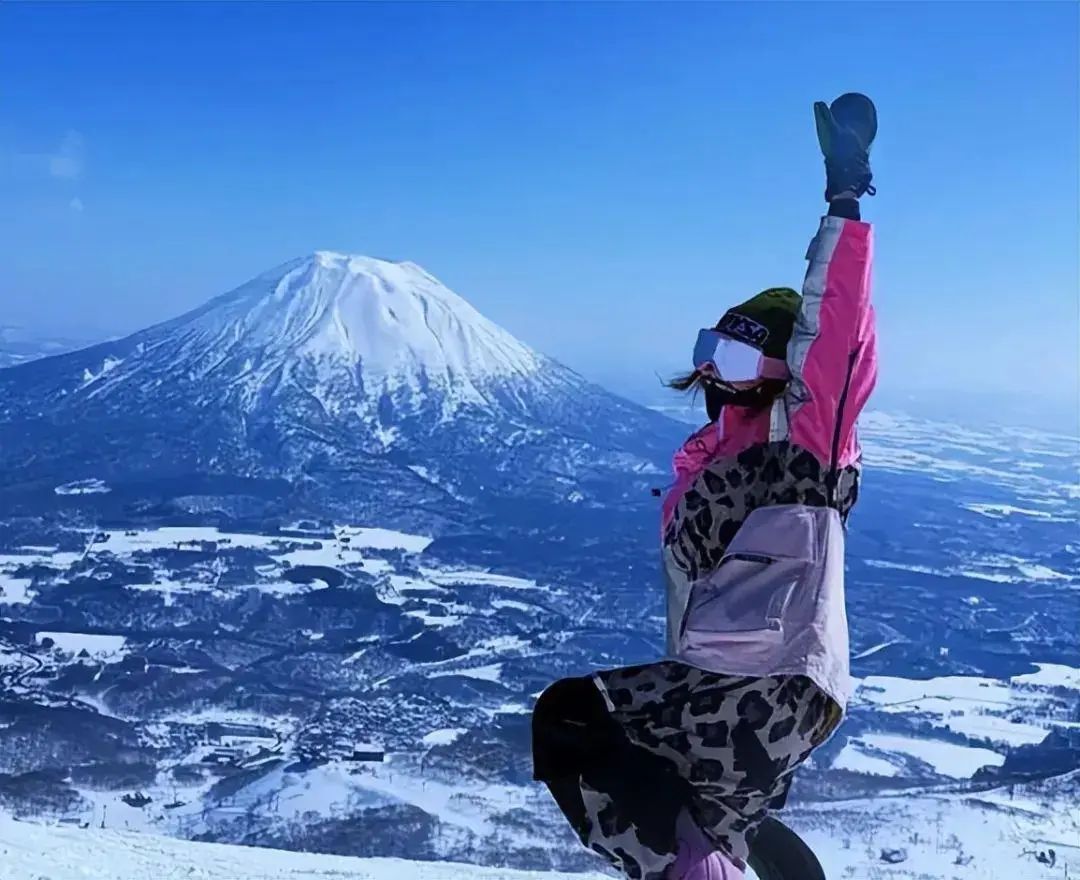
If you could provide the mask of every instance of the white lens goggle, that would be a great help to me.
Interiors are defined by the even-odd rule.
[[[732,338],[712,329],[702,329],[699,333],[694,352],[694,367],[698,370],[712,370],[724,382],[747,382],[765,378],[789,378],[789,372],[784,361],[767,357],[757,348]]]

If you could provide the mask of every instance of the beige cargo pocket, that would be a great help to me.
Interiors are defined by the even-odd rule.
[[[746,520],[717,568],[692,586],[679,634],[680,647],[697,652],[723,648],[724,644],[740,642],[779,641],[783,639],[785,614],[796,591],[813,580],[813,571],[818,565],[817,530],[814,516],[803,514],[799,507],[757,509]]]

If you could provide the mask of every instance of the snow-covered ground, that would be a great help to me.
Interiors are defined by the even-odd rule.
[[[787,818],[817,853],[830,880],[1064,880],[1080,869],[1080,810],[1071,798],[1080,773],[1051,782],[1062,790],[1055,793],[1042,786],[980,793],[887,797],[821,804],[793,811]],[[305,880],[600,880],[612,876],[601,872],[575,874],[523,871],[449,863],[347,857],[192,842],[152,835],[18,821],[0,813],[0,875],[5,880]]]
[[[889,714],[916,715],[938,727],[978,739],[986,739],[1003,746],[1019,746],[1042,742],[1053,727],[1066,725],[1067,721],[1051,718],[1036,709],[1047,700],[1045,693],[1034,690],[1052,687],[1077,687],[1075,676],[1080,675],[1080,671],[1065,667],[1054,667],[1040,664],[1041,672],[1017,677],[1011,682],[973,676],[947,676],[924,680],[887,676],[870,676],[860,681],[853,704],[871,704],[878,710]],[[1023,711],[1023,721],[1014,717],[1018,711]],[[1030,691],[1017,685],[1031,685]]]
[[[257,588],[280,596],[326,587],[326,583],[314,577],[310,584],[297,584],[286,579],[282,573],[297,566],[322,566],[333,569],[351,565],[361,566],[367,574],[376,575],[391,572],[393,567],[370,551],[398,550],[407,553],[421,553],[431,542],[431,538],[387,529],[347,526],[336,527],[331,535],[261,534],[226,531],[210,526],[185,526],[135,530],[108,530],[95,534],[87,532],[84,553],[62,552],[46,546],[25,546],[17,553],[0,554],[0,604],[28,604],[35,596],[30,578],[17,577],[14,573],[29,566],[42,565],[64,572],[77,563],[116,560],[132,563],[139,554],[165,550],[199,552],[250,549],[266,552],[277,564],[258,569],[266,578]],[[177,593],[214,590],[221,594],[216,569],[207,569],[205,580],[189,578],[181,582],[170,579],[164,569],[145,583],[127,584],[126,589],[163,593],[168,604]],[[486,584],[485,578],[497,578],[485,572],[444,573],[449,583],[460,583],[463,579]],[[537,586],[530,582],[521,582],[520,586]]]
[[[1062,880],[1076,876],[1080,866],[1080,811],[1075,802],[1076,773],[1071,778],[1056,782],[1069,790],[1055,793],[1046,787],[1003,789],[977,794],[951,794],[877,798],[816,805],[789,816],[789,820],[820,858],[828,880]],[[890,865],[883,856],[903,859]]]
[[[530,872],[438,862],[419,862],[396,859],[364,859],[256,848],[191,842],[151,835],[82,828],[75,826],[48,826],[15,820],[0,814],[0,876],[5,880],[194,880],[591,880],[599,880],[600,875]]]
[[[1051,664],[1037,663],[1038,672],[1016,676],[1011,680],[1015,683],[1036,686],[1063,688],[1075,690],[1080,690],[1080,670],[1059,664]]]
[[[62,653],[76,656],[84,652],[90,658],[118,658],[124,654],[125,639],[123,636],[105,635],[92,635],[80,633],[41,631],[36,634],[36,641],[42,645],[46,639],[52,642],[54,649]]]
[[[200,542],[212,542],[238,548],[272,549],[286,542],[323,543],[322,551],[296,551],[291,555],[282,553],[282,558],[296,564],[333,564],[338,552],[348,552],[358,555],[363,548],[383,550],[398,549],[413,553],[420,552],[431,542],[429,538],[386,529],[345,526],[335,529],[333,539],[315,535],[305,537],[270,535],[221,531],[213,526],[182,526],[140,530],[113,530],[101,533],[107,537],[95,543],[94,552],[106,552],[123,557],[139,550],[198,548]]]
[[[899,775],[900,769],[895,762],[874,753],[872,749],[865,748],[859,740],[854,740],[845,745],[831,766],[836,769],[876,776],[890,777]]]
[[[109,493],[111,490],[105,482],[97,478],[84,479],[71,482],[55,487],[54,492],[59,495],[102,494]]]
[[[1005,761],[1004,755],[985,749],[940,741],[928,738],[869,733],[851,741],[882,752],[906,754],[928,764],[939,774],[960,779],[969,778],[981,768],[987,766],[1001,766]]]

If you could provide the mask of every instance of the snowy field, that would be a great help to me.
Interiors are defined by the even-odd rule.
[[[1065,791],[1054,794],[1040,788],[990,791],[977,795],[933,795],[838,802],[793,811],[788,819],[819,855],[829,880],[1064,880],[1080,871],[1080,809],[1072,800],[1080,774],[1056,781]],[[0,814],[0,875],[5,880],[343,880],[602,880],[611,874],[534,872],[448,863],[346,857],[191,842],[152,835],[35,824]],[[884,853],[903,860],[893,865],[883,859]]]
[[[83,829],[71,826],[48,826],[24,822],[0,814],[0,876],[5,880],[600,880],[601,875],[529,872],[437,862],[416,862],[397,859],[364,859],[215,844],[194,843],[152,835]]]
[[[211,526],[186,526],[136,530],[108,530],[96,534],[88,533],[84,553],[62,552],[47,546],[23,546],[15,553],[0,553],[0,604],[29,604],[35,596],[30,579],[15,576],[15,572],[28,566],[43,565],[65,573],[78,564],[117,560],[130,564],[155,551],[173,551],[180,553],[226,552],[247,549],[264,551],[276,563],[259,572],[265,577],[257,587],[264,592],[287,595],[326,587],[326,583],[316,578],[309,584],[297,584],[284,577],[289,569],[300,566],[322,566],[332,570],[356,565],[368,574],[377,575],[392,571],[392,566],[369,551],[422,552],[431,542],[431,538],[386,529],[351,526],[336,527],[330,535],[305,535],[300,532],[284,535],[223,531]],[[226,595],[229,589],[219,586],[220,569],[208,567],[203,578],[189,578],[180,583],[168,577],[167,570],[159,568],[147,582],[127,585],[127,589],[162,593],[168,605],[177,593],[214,591],[216,595]],[[473,576],[483,582],[493,576],[485,572],[445,574],[449,583],[458,583]]]
[[[1080,810],[1075,801],[1078,773],[1057,782],[1064,790],[1054,792],[1045,787],[1019,788],[1011,794],[1004,789],[981,793],[888,797],[815,805],[787,817],[819,856],[829,880],[1066,880],[1080,875]],[[903,861],[891,865],[882,858],[886,853]]]
[[[868,704],[886,714],[917,715],[934,726],[977,739],[984,739],[1003,747],[1041,743],[1054,727],[1067,727],[1072,722],[1047,716],[1039,710],[1048,700],[1045,689],[1060,688],[1080,690],[1080,669],[1037,663],[1040,672],[1017,676],[1008,681],[972,676],[947,676],[923,680],[886,676],[870,676],[860,681],[853,702],[855,706]],[[1016,720],[1019,712],[1024,720]]]

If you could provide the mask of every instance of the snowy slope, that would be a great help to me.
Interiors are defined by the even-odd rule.
[[[84,829],[74,826],[49,826],[19,821],[0,813],[0,876],[5,880],[215,880],[589,880],[597,875],[521,871],[437,862],[416,862],[397,859],[364,859],[215,844],[188,842],[151,835]]]
[[[954,794],[890,797],[815,805],[790,812],[787,818],[818,854],[830,880],[1064,880],[1080,868],[1080,812],[1075,805],[1077,778],[1075,774],[1035,786],[970,795]],[[0,813],[0,875],[5,880],[249,880],[533,880],[601,880],[610,874],[525,871],[450,863],[377,858],[357,858],[185,841],[152,835],[24,822]]]
[[[818,854],[829,880],[1066,880],[1080,870],[1080,810],[1076,806],[1076,774],[1032,785],[974,793],[884,797],[815,805],[797,810],[785,817]],[[889,854],[900,861],[891,865],[883,856]]]

